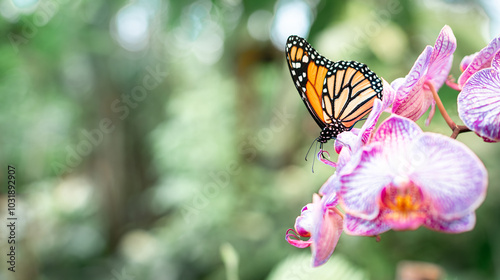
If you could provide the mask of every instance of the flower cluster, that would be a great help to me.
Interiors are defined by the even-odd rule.
[[[342,232],[352,235],[377,236],[389,230],[414,230],[422,226],[445,233],[458,233],[471,230],[475,225],[475,211],[485,199],[488,178],[486,169],[478,157],[465,145],[455,139],[458,133],[471,130],[488,141],[500,141],[500,51],[500,38],[495,39],[480,52],[464,58],[461,64],[462,74],[455,85],[448,77],[456,47],[456,39],[450,27],[446,25],[441,31],[434,45],[426,47],[406,76],[395,80],[390,84],[383,80],[384,89],[382,101],[376,99],[371,112],[361,128],[341,133],[335,141],[335,150],[339,155],[336,163],[323,157],[325,151],[320,151],[318,158],[323,162],[336,168],[335,172],[313,197],[313,202],[305,206],[295,223],[295,228],[287,230],[286,241],[299,248],[311,247],[314,267],[325,263],[333,253]],[[460,91],[458,98],[459,115],[466,126],[457,126],[447,115],[437,93],[444,83]],[[436,105],[454,132],[450,138],[436,133],[424,132],[415,122],[431,107],[426,125],[431,121]],[[392,114],[379,125],[375,127],[383,111]]]

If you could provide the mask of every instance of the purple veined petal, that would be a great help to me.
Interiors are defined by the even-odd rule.
[[[384,79],[382,77],[383,87],[383,95],[382,99],[383,103],[382,105],[384,110],[388,107],[392,105],[394,103],[396,96],[396,92],[395,88]],[[396,84],[397,84],[399,79],[402,79],[400,78],[392,82]],[[401,80],[401,84],[403,81],[405,80]]]
[[[430,95],[432,97],[429,97],[428,101],[430,104],[431,109],[430,110],[429,115],[425,122],[425,124],[427,127],[430,123],[435,113],[436,103],[434,99],[431,91],[427,89],[425,89],[425,93],[426,95]],[[431,98],[433,99],[430,99]]]
[[[500,70],[500,51],[497,51],[493,59],[492,58],[491,67],[497,70]]]
[[[337,206],[339,201],[339,198],[336,192],[334,192],[322,197],[323,198],[323,203],[324,207],[329,208],[333,208]]]
[[[427,76],[428,78],[433,84],[436,89],[437,92],[447,80],[453,63],[453,55],[451,54],[445,59],[443,59],[442,64],[432,63]]]
[[[392,87],[397,90],[397,95],[394,102],[393,107],[393,112],[398,109],[402,102],[406,101],[412,89],[419,83],[423,83],[422,79],[426,76],[433,48],[431,46],[427,46],[417,59],[414,64],[408,75],[405,77],[403,83],[399,80],[398,82],[394,81]]]
[[[495,140],[485,137],[481,136],[476,133],[476,135],[477,135],[482,138],[484,142],[491,143],[495,143],[500,141],[500,140]]]
[[[423,194],[424,200],[429,202],[429,207],[430,215],[448,220],[459,218],[472,212],[482,203],[486,195],[487,181],[487,170],[479,159],[467,146],[460,142],[440,134],[432,133],[425,133],[415,139],[408,155],[408,160],[411,167],[409,174],[409,179],[417,186],[419,186]]]
[[[428,71],[427,75],[428,79],[432,82],[437,91],[439,90],[446,80],[449,74],[452,65],[453,59],[453,54],[456,48],[456,39],[453,32],[449,26],[445,25],[442,29],[436,41],[430,58],[430,62]]]
[[[463,58],[460,64],[460,71],[463,72],[473,60],[474,58],[478,53],[477,51],[476,53],[463,57]]]
[[[340,195],[342,199],[342,203],[347,213],[361,218],[370,220],[375,218],[379,213],[379,200],[382,189],[393,181],[395,172],[400,168],[407,168],[402,171],[408,170],[409,163],[406,158],[410,146],[413,139],[424,133],[412,120],[394,115],[384,121],[379,127],[375,133],[370,144],[366,146],[350,160],[349,165],[343,168],[340,174],[341,188]]]
[[[340,181],[336,171],[334,174],[329,177],[327,181],[323,184],[319,191],[319,194],[323,196],[327,196],[334,195],[335,200],[339,199],[336,193],[340,190]],[[337,201],[335,201],[336,205]]]
[[[322,224],[316,226],[313,232],[311,237],[313,241],[311,245],[313,259],[312,267],[316,267],[325,263],[329,259],[333,252],[343,231],[343,218],[335,211],[331,209],[326,209],[321,220]]]
[[[500,72],[492,68],[487,68],[475,73],[467,82],[458,96],[458,108],[459,116],[467,127],[475,132],[479,135],[494,141],[500,140]]]
[[[326,262],[333,252],[343,230],[343,217],[338,214],[335,207],[329,208],[325,206],[332,201],[327,201],[323,198],[321,198],[316,194],[313,195],[312,212],[311,211],[313,223],[310,240],[311,242],[311,248],[313,259],[313,267],[318,266]]]
[[[364,219],[371,220],[378,216],[379,212],[379,197],[382,189],[392,181],[390,167],[386,162],[383,152],[382,146],[378,143],[371,143],[365,146],[357,153],[353,157],[350,162],[342,171],[340,175],[341,188],[339,194],[341,198],[341,203],[345,212]]]
[[[355,147],[354,146],[354,151],[360,148],[363,143],[367,143],[378,120],[383,111],[385,110],[394,103],[396,96],[396,92],[388,82],[383,79],[383,83],[384,92],[382,101],[375,99],[372,110],[369,115],[368,118],[363,125],[361,129],[361,133]]]
[[[425,112],[428,108],[428,105],[424,90],[424,84],[426,80],[425,75],[419,79],[405,96],[406,98],[399,103],[397,103],[397,106],[393,106],[392,113],[408,118],[414,121],[418,120]]]
[[[476,216],[474,212],[457,219],[451,220],[447,220],[436,218],[438,219],[429,219],[425,222],[424,226],[430,229],[437,231],[448,233],[459,233],[469,231],[473,229],[475,225],[476,220]]]
[[[353,147],[356,145],[357,137],[361,130],[357,128],[354,128],[349,131],[345,131],[339,134],[336,139],[335,142],[334,146],[335,150],[339,155],[341,153],[340,152],[344,147],[348,148]]]
[[[377,235],[390,230],[390,227],[382,222],[379,218],[376,218],[371,220],[367,220],[360,218],[356,217],[346,213],[345,216],[344,229],[345,233],[350,235],[367,236],[372,236]]]
[[[397,94],[392,109],[392,113],[409,118],[415,121],[422,116],[428,108],[429,103],[426,96],[423,91],[424,85],[427,79],[427,75],[433,48],[431,46],[427,46],[417,60],[410,71],[410,73],[405,77],[405,81],[401,84],[397,90]]]
[[[409,119],[400,116],[394,115],[384,121],[379,127],[373,136],[372,141],[381,142],[395,151],[407,150],[407,147],[412,140],[413,139],[422,133],[422,131],[418,125]]]
[[[372,110],[369,115],[368,118],[363,125],[361,129],[361,133],[358,136],[358,138],[355,143],[353,147],[353,151],[357,151],[364,143],[368,142],[368,141],[373,130],[380,116],[383,111],[383,102],[377,99],[376,98],[373,105]]]
[[[463,88],[468,79],[475,73],[482,69],[490,67],[491,61],[496,52],[500,49],[500,37],[492,39],[489,44],[475,55],[473,59],[468,65],[459,78],[457,82]]]
[[[390,84],[392,88],[396,91],[398,91],[400,88],[405,82],[405,78],[398,78],[396,79]],[[384,85],[384,89],[385,91],[385,87]]]

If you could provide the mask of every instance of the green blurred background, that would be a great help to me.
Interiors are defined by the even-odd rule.
[[[488,196],[477,212],[477,226],[472,232],[449,236],[422,228],[413,232],[386,232],[378,244],[373,238],[342,236],[332,259],[320,269],[310,269],[310,249],[295,249],[284,240],[285,231],[293,226],[296,216],[334,170],[317,162],[311,173],[311,161],[303,161],[308,148],[320,131],[301,102],[287,70],[283,48],[288,34],[305,36],[319,52],[334,60],[359,60],[388,81],[405,76],[426,44],[432,45],[444,24],[450,25],[459,41],[451,74],[458,78],[460,58],[482,49],[491,38],[500,32],[497,1],[436,1],[216,0],[181,1],[167,0],[112,1],[64,0],[0,0],[0,128],[0,182],[1,252],[0,279],[116,279],[394,279],[399,261],[416,260],[437,264],[446,271],[447,279],[500,279],[500,144],[486,144],[471,132],[457,137],[479,155],[489,170]],[[7,165],[16,166],[17,188],[16,273],[7,270]],[[439,92],[449,112],[457,123],[456,92],[445,87]],[[438,112],[431,124],[423,130],[452,134]]]

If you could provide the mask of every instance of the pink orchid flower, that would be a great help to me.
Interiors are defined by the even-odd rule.
[[[487,172],[483,164],[471,150],[462,143],[439,134],[424,132],[410,119],[394,115],[382,123],[368,143],[354,155],[339,175],[340,185],[339,195],[341,204],[346,213],[345,218],[344,231],[349,234],[370,236],[382,233],[390,229],[397,230],[414,230],[422,225],[433,230],[451,233],[457,233],[470,230],[475,226],[475,211],[484,200],[487,186]]]
[[[460,64],[460,70],[463,72],[459,78],[456,84],[449,80],[447,81],[447,85],[456,90],[460,91],[464,87],[466,83],[472,75],[481,70],[490,67],[492,60],[495,55],[500,49],[500,37],[492,39],[489,44],[480,51],[470,55],[463,58]]]
[[[497,52],[491,62],[491,67],[483,69],[475,73],[468,79],[458,97],[458,108],[459,116],[467,127],[483,138],[486,142],[495,142],[500,141],[500,52]]]
[[[286,241],[297,248],[304,248],[311,247],[313,260],[312,265],[315,267],[324,264],[331,256],[335,248],[343,230],[343,215],[336,207],[338,201],[336,197],[330,196],[328,200],[326,197],[320,198],[319,194],[313,194],[313,203],[308,204],[301,210],[301,216],[297,217],[295,224],[295,230],[289,229],[286,234]],[[298,237],[309,237],[309,240],[302,240]]]
[[[430,82],[437,92],[446,80],[452,65],[453,58],[453,54],[456,48],[456,39],[450,27],[445,25],[442,29],[435,43],[434,47],[428,45],[418,58],[409,73],[405,78],[396,79],[391,85],[397,91],[397,96],[392,108],[392,113],[409,118],[414,121],[418,120],[431,106],[429,118],[425,121],[427,126],[430,122],[435,112],[435,101],[429,87]]]
[[[341,172],[342,168],[350,161],[351,155],[360,149],[364,144],[368,142],[371,137],[376,124],[379,119],[381,114],[390,106],[392,105],[396,96],[396,93],[392,87],[383,79],[382,79],[384,91],[382,101],[375,99],[372,110],[369,114],[368,118],[360,129],[354,128],[352,130],[341,133],[337,138],[335,142],[335,151],[339,154],[337,162],[332,162],[328,159],[322,157],[323,151],[321,151],[318,155],[319,160],[326,164],[336,168],[336,171],[320,189],[319,193],[326,196],[331,195],[335,196],[340,186],[337,173]]]

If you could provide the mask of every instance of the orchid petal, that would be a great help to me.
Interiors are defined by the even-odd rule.
[[[337,244],[341,234],[343,230],[343,218],[333,210],[328,208],[323,214],[323,210],[320,214],[324,216],[320,220],[321,222],[317,224],[311,238],[313,241],[311,247],[313,258],[313,266],[315,267],[323,264],[329,259],[333,252]]]
[[[466,69],[461,75],[458,80],[458,84],[462,87],[466,84],[467,80],[475,73],[482,69],[486,68],[490,66],[491,61],[496,53],[500,50],[500,37],[495,38],[485,47],[482,50],[475,54],[473,60],[468,64]]]
[[[460,68],[461,72],[465,72],[464,71],[469,65],[473,60],[474,58],[478,53],[477,51],[476,53],[463,57],[463,58],[460,64]]]
[[[384,121],[379,127],[373,136],[373,141],[385,143],[385,145],[389,146],[397,151],[402,150],[407,150],[407,145],[416,137],[422,133],[422,131],[418,125],[412,121],[406,118],[397,115],[393,115]]]
[[[427,46],[417,60],[407,76],[406,77],[404,83],[400,85],[397,91],[398,93],[392,109],[393,113],[409,118],[415,121],[427,110],[428,106],[426,102],[426,96],[422,92],[423,86],[426,80],[426,76],[428,69],[433,48],[431,46]]]
[[[497,70],[500,70],[500,51],[498,51],[495,55],[491,62],[491,67]]]
[[[371,220],[375,218],[379,213],[378,196],[383,187],[391,182],[390,167],[380,162],[383,161],[382,149],[380,145],[370,145],[357,153],[358,159],[350,161],[358,164],[351,164],[352,168],[350,168],[340,177],[341,185],[340,195],[342,199],[343,207],[346,212],[361,218]]]
[[[375,100],[371,111],[367,119],[363,125],[361,129],[361,141],[362,142],[358,141],[357,145],[368,142],[368,140],[382,112],[394,103],[396,96],[396,92],[390,84],[382,78],[384,90],[383,93],[382,101],[377,99]],[[359,146],[354,149],[357,150]]]
[[[453,60],[453,54],[456,48],[456,39],[450,27],[445,25],[442,29],[436,41],[430,58],[430,62],[428,71],[427,76],[437,90],[439,90],[446,80],[451,68]]]
[[[326,262],[333,252],[343,230],[343,215],[336,209],[337,199],[335,192],[327,197],[320,198],[318,194],[313,194],[313,202],[308,204],[302,209],[301,214],[296,220],[295,226],[295,230],[291,229],[287,230],[285,238],[287,242],[296,247],[301,248],[311,247],[313,258],[313,266],[318,266]],[[300,237],[311,237],[307,240],[301,240]]]
[[[336,172],[331,176],[330,176],[328,180],[323,184],[319,191],[319,194],[324,196],[328,196],[332,194],[334,194],[336,199],[339,197],[336,194],[338,191],[340,187],[340,182],[339,177]]]
[[[500,71],[493,68],[488,68],[480,71],[473,75],[464,86],[458,97],[458,108],[459,116],[467,127],[474,131],[479,135],[494,141],[500,140]],[[500,53],[496,56],[500,58]]]
[[[405,83],[406,79],[404,78],[398,78],[396,79],[390,84],[392,88],[396,91],[400,91],[399,90]],[[384,86],[384,91],[385,89],[385,84]]]
[[[285,238],[288,243],[298,248],[306,248],[310,246],[311,245],[311,241],[309,240],[301,240],[298,235],[300,235],[292,229],[288,229],[286,233],[286,234]]]
[[[350,148],[356,146],[356,142],[358,138],[358,136],[361,130],[357,128],[354,128],[349,131],[345,131],[341,133],[338,135],[334,145],[335,151],[339,154],[344,147]]]
[[[415,123],[408,119],[395,115],[384,121],[373,136],[372,145],[364,147],[362,152],[356,154],[357,158],[351,159],[349,167],[342,170],[340,181],[342,186],[340,193],[346,212],[368,220],[374,219],[379,213],[379,208],[378,201],[381,190],[392,181],[394,170],[404,167],[404,157],[413,138],[417,137],[423,132]],[[397,156],[392,158],[385,154],[382,146],[390,147],[390,153]]]
[[[433,230],[449,233],[459,233],[469,231],[473,229],[475,225],[476,220],[476,216],[474,212],[454,220],[434,219],[429,219],[425,222],[425,226]]]
[[[378,218],[371,220],[367,220],[345,213],[345,225],[344,230],[347,234],[351,235],[370,236],[377,235],[390,230],[390,227]]]
[[[430,211],[435,215],[448,220],[459,218],[475,210],[483,201],[486,195],[487,179],[487,172],[484,166],[474,153],[464,144],[443,135],[432,133],[425,133],[416,139],[407,160],[411,162],[412,171],[408,178],[421,188],[424,198],[430,201],[431,208]]]
[[[429,115],[425,122],[425,126],[429,126],[430,123],[435,113],[436,104],[435,102],[431,102],[430,107],[431,105],[431,111],[430,109]]]

